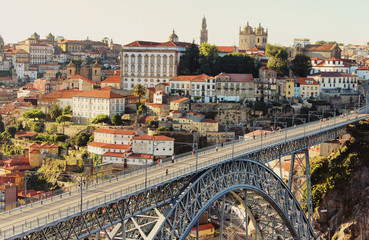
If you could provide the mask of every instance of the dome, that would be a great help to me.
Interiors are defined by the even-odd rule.
[[[244,32],[249,34],[254,32],[253,31],[253,30],[251,26],[249,26],[249,22],[247,22],[247,24],[243,29]]]
[[[69,64],[68,63],[67,67],[75,67],[75,65],[72,61],[72,59]]]
[[[93,65],[94,68],[100,68],[100,66],[97,61],[97,59]]]
[[[264,34],[264,28],[260,26],[262,25],[259,23],[259,25],[256,29],[256,31],[255,31],[257,35],[261,35]]]
[[[1,35],[0,36],[0,44],[4,44],[4,41]]]
[[[173,31],[169,38],[170,41],[174,42],[178,42],[178,37],[175,33],[175,32],[174,28]]]

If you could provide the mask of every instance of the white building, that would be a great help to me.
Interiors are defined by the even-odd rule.
[[[170,37],[170,41],[161,43],[157,42],[137,41],[131,43],[123,46],[121,67],[122,71],[122,76],[121,83],[124,90],[132,90],[138,83],[142,84],[145,88],[154,87],[159,83],[169,82],[169,80],[177,75],[177,69],[181,55],[183,55],[186,49],[186,46],[190,46],[192,43],[178,42],[178,38],[173,31],[173,33]]]
[[[313,75],[309,75],[308,78],[312,78],[316,80],[320,85],[321,86],[321,90],[350,90],[357,91],[358,83],[358,76],[347,73],[341,72],[321,72]]]
[[[25,44],[21,44],[16,46],[16,49],[22,49],[28,53],[29,53],[30,63],[31,64],[44,64],[48,61],[51,61],[54,53],[54,49],[52,45],[50,44],[46,44],[36,43],[38,44],[27,43],[27,39]]]
[[[174,138],[172,138],[165,136],[156,136],[142,135],[138,135],[133,138],[132,150],[134,153],[147,154],[158,156],[171,156],[174,152]]]
[[[334,58],[326,59],[326,60],[319,58],[313,58],[311,59],[312,67],[311,74],[313,74],[321,72],[339,72],[348,73],[352,74],[357,68],[357,65],[352,63],[351,60]]]
[[[93,141],[95,142],[92,142],[87,145],[88,149],[88,152],[93,153],[99,155],[103,155],[106,153],[125,153],[131,150],[131,146],[129,145],[116,144],[112,144],[97,142]]]
[[[125,108],[125,99],[126,97],[113,92],[111,89],[102,89],[100,90],[92,90],[84,91],[73,97],[73,120],[78,123],[87,123],[100,114],[108,115],[110,118],[114,115],[117,114],[121,115],[124,114]]]
[[[368,80],[369,78],[369,67],[361,67],[359,68],[355,71],[356,76],[357,75],[359,79],[360,80]]]
[[[202,102],[215,102],[216,98],[216,91],[215,87],[216,85],[216,81],[214,77],[209,76],[205,74],[199,75],[183,75],[170,79],[170,89],[173,94],[184,95],[190,95],[193,101]]]
[[[117,144],[130,145],[132,142],[133,137],[136,135],[136,131],[132,130],[108,129],[110,128],[100,128],[94,131],[94,141],[96,142],[113,144]]]
[[[158,91],[154,93],[153,96],[153,103],[162,104],[164,103],[166,95],[163,91]]]

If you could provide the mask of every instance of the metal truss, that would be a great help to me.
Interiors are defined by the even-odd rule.
[[[265,217],[266,222],[265,227],[266,240],[272,235],[275,236],[278,234],[283,235],[283,226],[285,225],[289,232],[290,238],[297,239],[314,239],[313,231],[303,211],[286,184],[270,169],[264,165],[251,160],[241,160],[241,159],[219,165],[205,172],[202,176],[192,183],[190,187],[182,194],[172,201],[165,213],[165,221],[156,235],[156,239],[185,239],[201,216],[217,199],[230,192],[241,189],[245,189],[259,196],[259,199],[264,200],[271,211],[261,211],[261,209],[256,207]],[[280,220],[274,221],[273,216]],[[255,209],[255,215],[258,214]]]
[[[43,226],[13,237],[11,239],[81,239],[104,231],[107,239],[151,239],[155,237],[159,239],[184,239],[199,216],[218,198],[227,192],[239,189],[247,189],[255,192],[271,205],[274,210],[282,220],[278,222],[274,219],[270,222],[260,221],[260,230],[265,229],[262,233],[267,239],[274,234],[288,237],[287,231],[293,239],[306,239],[313,238],[312,230],[300,206],[289,189],[280,178],[263,164],[286,155],[303,151],[309,147],[343,135],[346,131],[346,126],[334,129],[309,135],[300,139],[290,139],[285,142],[250,153],[231,159],[213,167],[205,172],[199,172],[191,176],[187,176],[169,183],[165,182],[150,189],[132,194],[117,201],[107,202],[90,210],[85,210],[82,215],[76,214],[66,218],[62,218]],[[306,157],[306,179],[308,219],[312,220],[312,213],[309,165],[308,157]],[[278,229],[283,225],[283,233],[272,232],[271,228]],[[265,211],[260,211],[254,213],[261,217]],[[239,159],[250,159],[255,161],[244,161]]]

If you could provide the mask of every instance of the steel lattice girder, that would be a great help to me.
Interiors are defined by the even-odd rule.
[[[155,186],[145,192],[138,192],[133,195],[126,196],[118,201],[106,203],[102,206],[97,207],[84,212],[82,217],[78,214],[69,217],[69,219],[64,218],[33,230],[33,232],[26,232],[19,236],[15,236],[11,239],[21,238],[28,239],[80,239],[105,230],[115,225],[138,215],[146,212],[155,208],[160,208],[167,205],[181,192],[181,188],[185,188],[190,184],[189,180],[192,176],[187,176],[183,178],[169,183],[164,183],[160,186]],[[299,139],[293,139],[275,146],[266,148],[255,152],[241,155],[236,158],[242,158],[253,159],[262,163],[305,149],[308,147],[333,139],[346,133],[346,127],[339,128],[319,133]],[[222,163],[221,166],[225,166],[236,159],[234,158]],[[228,179],[223,181],[216,184],[223,184],[228,182]],[[128,220],[127,225],[131,224]],[[149,232],[150,228],[145,230]]]
[[[204,212],[218,199],[225,194],[234,190],[241,189],[249,189],[260,195],[269,203],[282,219],[294,239],[314,239],[313,231],[304,213],[299,204],[282,180],[270,169],[264,165],[250,160],[238,160],[222,164],[207,171],[188,188],[185,193],[181,194],[180,198],[173,201],[166,214],[166,219],[157,235],[157,239],[185,239],[192,228]]]

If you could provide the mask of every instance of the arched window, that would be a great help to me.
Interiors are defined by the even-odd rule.
[[[147,64],[148,64],[148,60],[149,58],[147,54],[144,56],[144,63]]]
[[[165,54],[163,57],[163,64],[166,65],[167,63],[167,56]]]
[[[148,65],[145,65],[144,68],[144,73],[148,73]]]
[[[141,65],[138,65],[138,67],[137,72],[140,73],[141,73],[141,69],[142,69]]]
[[[169,64],[173,64],[173,57],[172,54],[169,58]]]
[[[124,71],[127,72],[128,72],[128,65],[126,64],[124,68]]]
[[[161,64],[161,57],[159,54],[156,58],[156,62],[157,64]]]
[[[153,64],[155,64],[155,56],[153,55],[151,55],[150,59],[150,63]]]
[[[163,69],[163,73],[166,73],[167,72],[167,68],[164,64]]]
[[[135,62],[135,57],[132,53],[131,58],[131,63],[134,64]]]
[[[161,72],[161,68],[159,64],[158,64],[156,69],[157,73],[160,73]]]
[[[154,71],[154,65],[151,65],[150,70],[151,73],[155,72]]]
[[[142,57],[140,53],[138,56],[138,64],[142,64]]]
[[[135,65],[133,63],[131,66],[131,72],[135,72]]]

